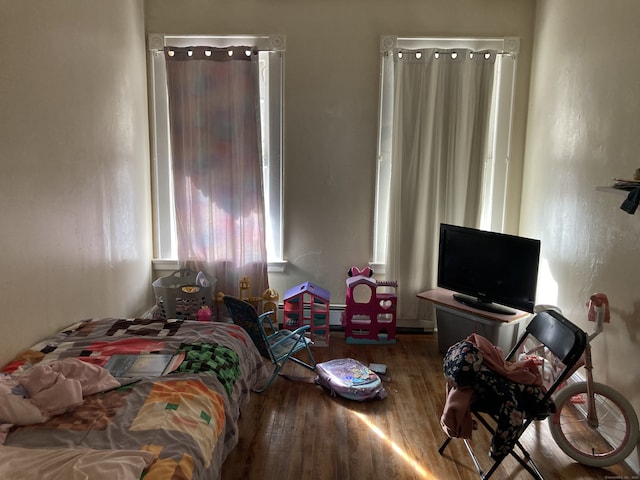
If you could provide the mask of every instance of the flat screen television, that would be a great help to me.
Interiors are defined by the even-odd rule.
[[[516,314],[508,307],[533,313],[536,295],[540,248],[541,244],[539,240],[465,227],[446,224],[441,224],[440,229],[438,268],[437,282],[438,286],[453,291],[455,300],[472,307],[486,311],[502,314]]]

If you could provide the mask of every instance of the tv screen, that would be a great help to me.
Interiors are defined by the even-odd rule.
[[[438,286],[455,292],[454,297],[457,301],[482,310],[504,314],[515,314],[509,307],[533,313],[536,294],[540,248],[540,241],[533,239],[441,223],[440,230],[438,269]]]

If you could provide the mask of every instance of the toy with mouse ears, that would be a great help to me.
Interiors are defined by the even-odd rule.
[[[362,269],[357,268],[359,267],[352,266],[348,271],[348,276],[350,277],[361,276],[372,277],[374,273],[373,269],[367,266]]]

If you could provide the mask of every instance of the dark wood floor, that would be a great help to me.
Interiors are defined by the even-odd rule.
[[[462,441],[454,438],[441,457],[437,450],[445,438],[439,422],[444,402],[445,384],[442,372],[442,355],[438,352],[436,335],[398,335],[396,345],[347,345],[342,332],[331,332],[330,346],[312,348],[318,362],[336,358],[354,358],[365,364],[382,363],[387,365],[390,382],[384,384],[389,397],[379,401],[358,402],[330,397],[320,386],[278,378],[266,393],[252,395],[251,401],[242,414],[239,444],[223,465],[222,480],[257,479],[295,480],[430,479],[455,480],[477,479],[478,475]],[[545,478],[563,480],[631,478],[640,478],[623,464],[601,469],[588,468],[574,462],[555,445],[545,421],[532,424],[522,439]],[[527,479],[531,478],[515,460],[508,458],[492,477],[496,479]],[[474,449],[480,453],[479,459],[486,469],[491,464],[486,454],[489,436],[477,430],[473,438]],[[314,377],[312,372],[292,364],[285,370],[292,375]]]

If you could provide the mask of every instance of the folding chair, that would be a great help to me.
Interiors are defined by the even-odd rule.
[[[510,438],[515,440],[507,445],[508,451],[502,453],[498,456],[492,456],[494,462],[488,470],[484,472],[467,438],[463,438],[466,447],[482,480],[489,478],[508,455],[512,456],[536,479],[543,480],[542,475],[526,450],[519,441],[520,437],[533,421],[545,418],[550,412],[545,412],[545,407],[552,406],[552,396],[571,374],[575,365],[580,359],[585,349],[587,338],[587,334],[556,311],[548,310],[539,313],[532,319],[512,349],[505,358],[509,361],[518,360],[519,355],[535,357],[541,368],[543,382],[542,396],[529,405],[521,426],[514,429]],[[471,413],[496,439],[496,434],[501,398],[484,398],[474,386],[475,397],[470,406]],[[448,437],[438,450],[442,454],[452,438]],[[488,422],[488,417],[493,423]],[[486,389],[481,390],[486,393]]]
[[[259,393],[268,389],[288,360],[292,361],[315,372],[316,362],[309,347],[312,343],[311,339],[305,336],[305,332],[311,329],[309,325],[302,326],[293,331],[275,328],[271,320],[272,311],[259,315],[253,305],[245,301],[232,296],[224,296],[223,300],[234,323],[242,328],[248,333],[261,355],[272,362],[274,369],[272,374],[267,383],[255,392]],[[309,364],[293,355],[305,349],[311,362]]]

